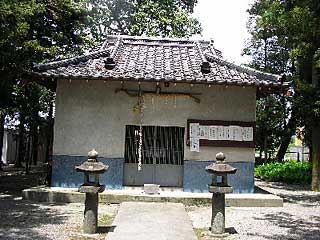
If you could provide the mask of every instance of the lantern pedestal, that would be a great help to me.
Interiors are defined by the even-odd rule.
[[[85,206],[84,214],[83,227],[83,232],[87,234],[93,234],[97,232],[98,211],[98,193],[86,193]]]
[[[104,186],[99,187],[87,186],[80,186],[79,191],[86,194],[85,201],[84,219],[83,222],[83,232],[87,234],[93,234],[97,232],[98,212],[98,193],[104,191]]]
[[[212,195],[212,210],[211,229],[211,233],[214,234],[221,234],[225,233],[225,194],[221,193],[217,193]]]

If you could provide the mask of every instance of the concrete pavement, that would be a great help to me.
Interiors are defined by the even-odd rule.
[[[107,236],[106,240],[161,240],[195,240],[197,239],[194,233],[192,225],[183,205],[180,203],[157,203],[153,202],[149,203],[145,202],[122,202],[119,211],[112,225],[115,226],[114,232],[109,232]]]

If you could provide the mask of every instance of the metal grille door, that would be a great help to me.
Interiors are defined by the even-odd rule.
[[[142,164],[142,170],[138,172],[137,168],[139,152],[139,136],[140,126],[126,125],[125,152],[124,181],[124,185],[142,185],[146,183],[152,183],[159,184],[162,186],[182,186],[183,170],[184,138],[184,128],[178,127],[146,126],[143,126],[142,131],[142,156],[141,160]]]

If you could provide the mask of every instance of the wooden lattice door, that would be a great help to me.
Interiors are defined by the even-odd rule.
[[[159,184],[162,186],[182,186],[183,172],[184,140],[184,128],[180,127],[147,126],[142,127],[142,153],[141,158],[142,166],[142,170],[138,172],[139,144],[140,139],[139,135],[140,127],[133,125],[126,125],[125,152],[124,181],[124,185],[142,185],[146,183],[152,183]]]

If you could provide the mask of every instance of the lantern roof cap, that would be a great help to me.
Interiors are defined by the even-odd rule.
[[[232,174],[236,173],[237,169],[224,162],[225,158],[225,155],[221,152],[220,152],[216,154],[216,162],[213,163],[207,166],[205,169],[208,173],[213,174],[219,175]]]
[[[83,172],[93,173],[97,173],[100,174],[105,172],[110,167],[97,160],[98,154],[98,152],[94,149],[93,149],[89,152],[88,153],[88,160],[84,162],[80,165],[75,167],[76,171]]]
[[[75,167],[76,171],[82,172],[95,173],[104,173],[109,167],[109,166],[97,161],[98,162],[94,162],[86,161],[80,165]]]

